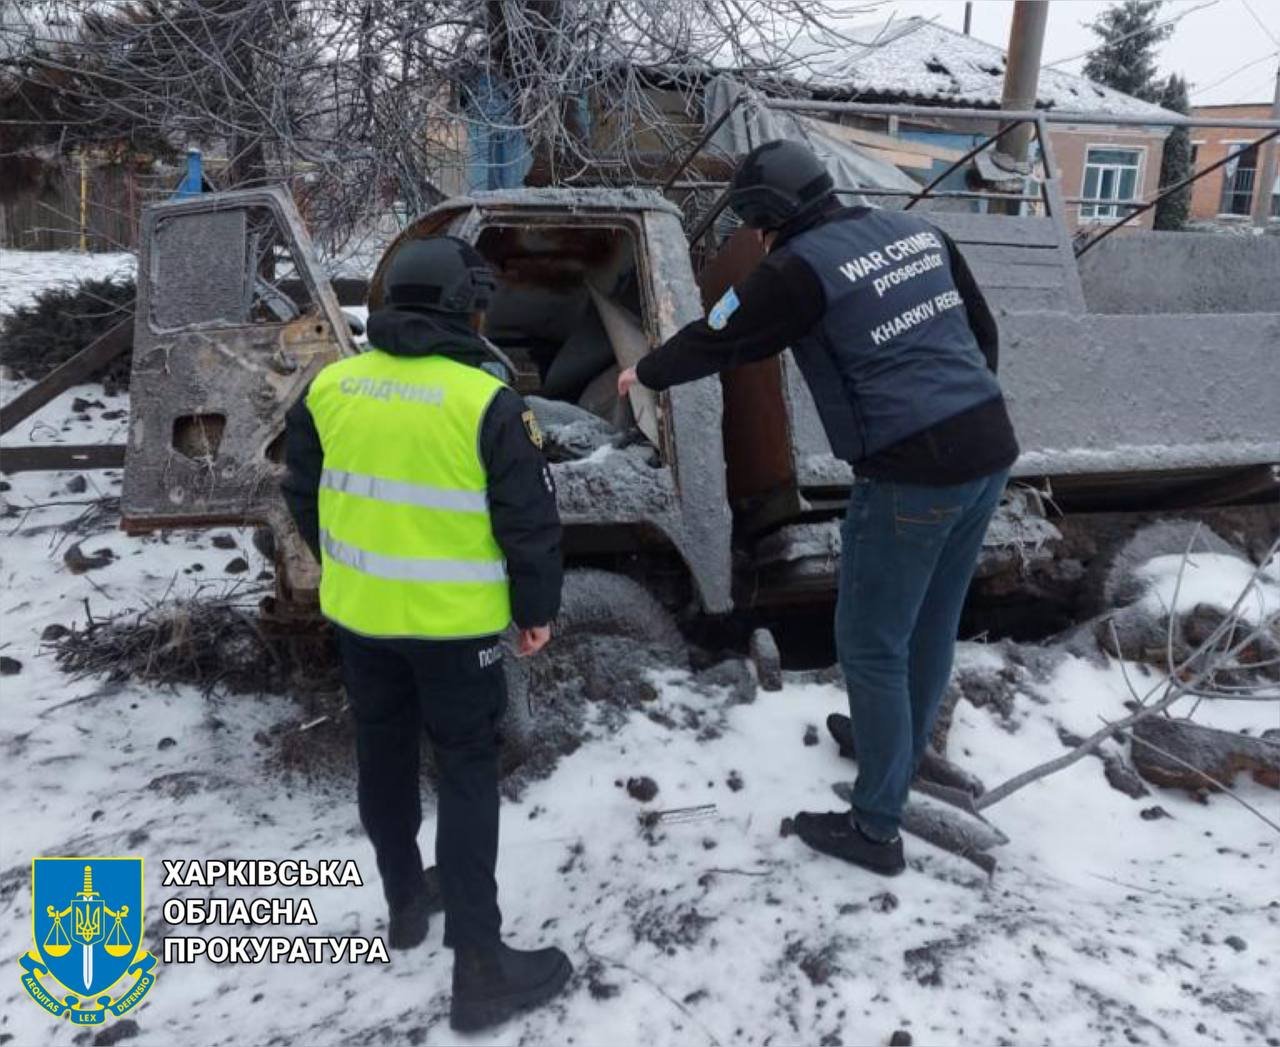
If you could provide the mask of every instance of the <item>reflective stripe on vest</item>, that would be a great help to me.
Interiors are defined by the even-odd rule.
[[[321,487],[381,501],[463,512],[488,513],[487,496],[480,492],[448,489],[329,469],[324,469],[321,478]]]
[[[505,582],[507,578],[505,564],[485,562],[397,557],[373,553],[340,542],[327,532],[321,530],[321,545],[325,555],[338,562],[368,575],[394,580],[415,582]]]
[[[323,614],[352,631],[376,637],[464,638],[500,633],[510,623],[510,602],[504,557],[493,533],[487,505],[487,473],[479,452],[479,435],[489,404],[504,386],[488,373],[443,356],[397,357],[375,350],[331,364],[318,374],[306,399],[325,453],[319,495],[322,566],[320,601]]]

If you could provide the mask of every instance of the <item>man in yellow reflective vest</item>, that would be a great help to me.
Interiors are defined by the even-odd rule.
[[[485,310],[497,286],[493,272],[471,245],[453,237],[405,242],[386,267],[383,307],[369,318],[370,351],[333,363],[320,372],[287,419],[285,498],[302,534],[321,563],[320,609],[336,626],[346,689],[357,727],[358,801],[361,820],[373,844],[389,910],[388,940],[393,948],[409,949],[424,941],[433,904],[416,839],[420,825],[419,748],[423,729],[432,743],[439,772],[436,854],[446,924],[444,943],[455,951],[451,1024],[458,1030],[482,1029],[560,992],[572,971],[560,949],[516,950],[501,942],[497,887],[499,721],[507,701],[499,636],[513,621],[518,630],[517,654],[532,655],[546,645],[559,604],[562,578],[561,533],[551,475],[541,452],[541,435],[526,402],[491,372],[498,360],[480,336]]]

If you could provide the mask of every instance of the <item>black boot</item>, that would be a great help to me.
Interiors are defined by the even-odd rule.
[[[499,1024],[518,1012],[541,1004],[558,994],[572,975],[572,967],[566,955],[556,947],[523,952],[499,943],[488,947],[460,947],[455,950],[450,1024],[455,1031],[475,1031]]]
[[[856,755],[852,725],[850,717],[839,714],[831,714],[827,717],[826,726],[831,736],[838,746],[840,755],[844,757],[854,759]]]
[[[901,836],[885,841],[877,840],[863,832],[855,823],[848,811],[820,813],[802,812],[796,815],[793,822],[796,834],[813,849],[858,865],[878,874],[890,876],[901,874],[905,868]]]
[[[433,866],[424,870],[420,889],[404,904],[389,907],[388,934],[388,945],[394,949],[411,949],[422,943],[428,932],[430,915],[442,911],[442,902],[437,869]]]

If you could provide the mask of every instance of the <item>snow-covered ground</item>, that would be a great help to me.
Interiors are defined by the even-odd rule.
[[[28,303],[39,291],[52,286],[74,284],[77,280],[113,277],[131,277],[136,270],[136,259],[132,254],[121,252],[87,254],[59,251],[22,251],[0,247],[0,313],[16,309]]]
[[[830,786],[854,776],[820,727],[845,702],[838,687],[789,680],[783,690],[737,706],[673,669],[653,678],[658,698],[614,732],[588,742],[504,808],[499,879],[507,932],[514,944],[560,943],[579,970],[571,991],[553,1005],[468,1042],[518,1044],[881,1044],[903,1029],[919,1044],[1280,1044],[1280,880],[1276,834],[1225,795],[1199,802],[1172,790],[1135,801],[1111,788],[1093,757],[992,807],[990,817],[1009,837],[992,880],[954,856],[908,837],[909,871],[890,881],[817,855],[778,831],[784,815],[838,806]],[[280,896],[284,890],[162,888],[161,859],[260,858],[355,859],[366,886],[309,890],[320,925],[284,933],[377,935],[386,929],[372,852],[359,829],[350,775],[308,778],[281,765],[281,739],[301,722],[299,705],[285,697],[226,696],[62,674],[40,634],[52,623],[69,626],[170,598],[239,586],[247,604],[265,564],[241,531],[128,538],[106,517],[82,547],[113,550],[109,566],[76,576],[62,562],[72,538],[61,532],[97,494],[119,494],[119,473],[91,472],[85,494],[67,491],[73,474],[10,475],[0,525],[0,655],[21,661],[21,672],[0,679],[0,955],[15,959],[29,947],[32,855],[144,855],[147,939],[158,950],[162,902],[177,895]],[[161,965],[153,992],[134,1013],[139,1045],[233,1046],[457,1043],[447,1024],[450,960],[436,919],[426,944],[383,965]],[[1057,729],[1086,734],[1123,713],[1129,693],[1119,664],[1063,656],[1042,681],[1021,674],[1011,716],[960,702],[950,737],[950,757],[991,785],[1065,751]],[[127,405],[91,385],[67,393],[5,438],[5,446],[30,439],[108,440],[124,422],[102,417]],[[25,997],[16,962],[0,988],[0,1045],[90,1043],[93,1036],[52,1020]],[[1277,725],[1275,705],[1236,703],[1200,711],[1203,722],[1254,732]],[[647,810],[715,805],[708,817],[644,830],[639,817]],[[1280,820],[1280,795],[1240,777],[1239,795]],[[997,648],[963,645],[961,670],[1002,665]],[[646,774],[660,787],[654,801],[640,805],[619,784]],[[709,732],[683,726],[711,707],[725,710],[722,730]],[[428,855],[435,823],[428,793],[421,840]],[[103,403],[78,420],[69,407],[74,396]],[[213,547],[214,534],[232,535],[236,549]],[[1140,684],[1155,680],[1133,664],[1126,671]],[[249,561],[248,572],[226,573],[235,557]],[[1212,598],[1214,585],[1196,583],[1196,599]],[[1170,816],[1149,820],[1140,813],[1158,805]],[[204,928],[205,937],[240,929]]]

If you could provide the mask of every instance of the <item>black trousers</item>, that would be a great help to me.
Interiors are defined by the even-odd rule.
[[[357,727],[358,801],[361,821],[373,844],[388,904],[397,907],[413,897],[422,884],[422,859],[415,839],[421,823],[419,783],[420,738],[424,731],[432,744],[439,776],[436,857],[446,917],[445,946],[489,945],[499,941],[501,923],[495,875],[499,827],[499,720],[506,706],[506,689],[497,637],[460,641],[367,638],[338,629],[345,684]]]

